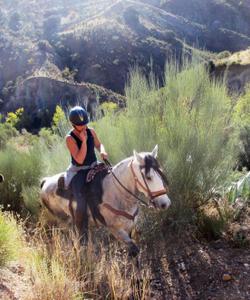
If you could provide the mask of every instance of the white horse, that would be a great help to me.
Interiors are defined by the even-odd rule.
[[[158,151],[157,145],[152,152],[147,152],[137,153],[135,150],[133,156],[123,160],[113,167],[111,172],[106,175],[102,182],[102,190],[98,206],[98,211],[104,219],[104,223],[109,230],[118,240],[122,241],[128,245],[130,255],[134,256],[138,254],[139,250],[130,236],[138,215],[138,201],[144,201],[137,197],[138,192],[142,193],[150,200],[145,203],[152,206],[161,209],[166,209],[170,206],[171,202],[167,194],[167,190],[164,185],[164,176],[156,159]],[[64,219],[70,219],[76,208],[76,203],[73,198],[71,204],[68,199],[60,197],[56,194],[58,180],[61,175],[61,173],[54,176],[45,178],[42,183],[41,199],[45,206],[55,215]],[[94,219],[89,208],[88,213],[91,222]],[[101,223],[98,218],[97,223]]]

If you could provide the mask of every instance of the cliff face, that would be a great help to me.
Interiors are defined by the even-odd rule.
[[[24,127],[30,130],[35,130],[40,128],[43,126],[49,126],[56,106],[59,104],[66,109],[77,104],[85,106],[89,112],[91,119],[95,119],[97,106],[104,102],[112,102],[117,103],[119,107],[124,107],[125,103],[125,98],[122,96],[111,91],[93,84],[84,84],[86,83],[79,84],[61,80],[45,77],[29,77],[18,85],[7,106],[7,110],[14,110],[20,107],[24,107],[25,120]]]

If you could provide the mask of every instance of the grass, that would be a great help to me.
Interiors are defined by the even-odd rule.
[[[22,227],[20,223],[19,225],[16,220],[12,214],[0,211],[0,267],[7,265],[10,261],[18,259],[20,254],[22,251],[24,243],[24,232]]]
[[[53,299],[57,300],[72,300],[89,298],[98,299],[127,299],[132,296],[135,299],[146,299],[149,294],[149,272],[146,268],[139,277],[137,269],[126,255],[120,252],[117,245],[113,244],[111,250],[99,241],[95,245],[91,242],[87,248],[80,248],[77,239],[71,231],[68,236],[61,230],[54,228],[48,233],[41,229],[37,229],[33,239],[32,250],[27,258],[28,266],[33,285],[32,293],[29,300],[49,300]]]

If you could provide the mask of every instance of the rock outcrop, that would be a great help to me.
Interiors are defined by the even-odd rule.
[[[250,47],[249,49],[232,54],[225,58],[220,59],[215,61],[214,66],[214,70],[212,73],[217,77],[221,77],[226,76],[227,81],[228,85],[230,91],[234,92],[239,93],[243,91],[246,85],[250,83]]]
[[[98,105],[104,102],[114,102],[120,107],[125,107],[125,99],[124,97],[109,90],[94,84],[82,83],[80,84],[59,79],[55,79],[44,76],[45,77],[32,76],[34,77],[29,77],[22,82],[20,82],[16,88],[15,92],[8,103],[7,110],[12,111],[20,107],[24,107],[25,120],[23,126],[30,130],[36,130],[43,126],[49,126],[54,112],[56,105],[60,105],[66,109],[77,104],[84,105],[90,114],[91,119],[95,119],[96,109]]]

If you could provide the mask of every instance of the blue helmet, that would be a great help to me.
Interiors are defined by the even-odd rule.
[[[89,121],[88,115],[86,110],[79,106],[75,106],[70,110],[69,117],[70,122],[74,125],[86,125]]]

